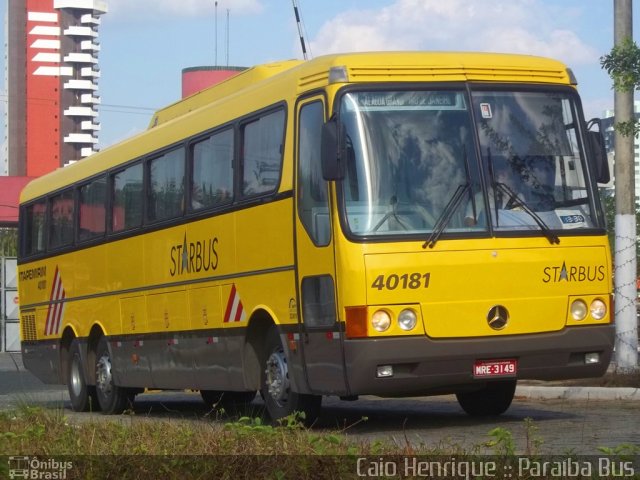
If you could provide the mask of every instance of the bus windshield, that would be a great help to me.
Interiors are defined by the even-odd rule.
[[[345,166],[345,175],[340,188],[344,220],[350,234],[356,236],[436,235],[447,234],[465,235],[509,232],[536,232],[554,241],[566,230],[573,232],[600,227],[584,165],[585,157],[578,129],[581,124],[572,93],[562,90],[475,90],[469,99],[466,89],[430,91],[391,91],[347,92],[342,96],[340,108]]]

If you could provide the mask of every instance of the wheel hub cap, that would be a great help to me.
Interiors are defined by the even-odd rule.
[[[72,360],[71,371],[71,376],[70,380],[73,393],[77,396],[81,395],[82,387],[82,381],[80,367],[80,360],[75,356]]]
[[[106,356],[102,356],[98,361],[96,367],[96,385],[99,390],[106,396],[110,395],[112,388],[112,383],[111,364],[110,359]]]
[[[266,385],[270,396],[279,403],[286,402],[288,398],[289,388],[289,382],[287,362],[283,352],[273,352],[267,360],[266,371]]]

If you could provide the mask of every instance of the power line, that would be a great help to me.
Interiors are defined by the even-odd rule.
[[[96,105],[99,108],[105,107],[122,108],[132,110],[139,110],[151,112],[155,112],[158,108],[146,107],[129,105],[113,104],[100,103],[91,105]],[[49,98],[33,97],[27,97],[27,101],[41,101],[49,103],[50,102],[52,103],[56,101]],[[0,98],[0,102],[9,103],[8,95],[4,94],[0,94],[0,96],[5,98]],[[84,105],[72,105],[75,106],[90,106],[88,105]]]
[[[128,114],[141,115],[148,116],[152,114],[151,112],[145,112],[131,111],[112,109],[101,109],[102,112],[109,113],[117,113]]]
[[[132,106],[124,105],[110,104],[106,104],[102,103],[97,105],[100,107],[106,107],[123,108],[137,110],[144,110],[152,112],[156,112],[157,108],[146,107]]]

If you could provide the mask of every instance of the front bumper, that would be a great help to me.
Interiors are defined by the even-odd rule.
[[[587,326],[567,328],[557,332],[538,334],[466,339],[431,339],[425,336],[345,340],[345,359],[347,366],[349,394],[354,395],[405,396],[452,393],[480,385],[488,379],[474,379],[473,367],[476,360],[501,359],[514,358],[518,360],[517,376],[505,378],[551,380],[602,376],[610,363],[613,348],[615,332],[613,324],[601,326]],[[377,366],[392,365],[394,373],[393,377],[376,378]],[[584,364],[585,353],[600,353],[600,362],[596,364]]]

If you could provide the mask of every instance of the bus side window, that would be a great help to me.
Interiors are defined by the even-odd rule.
[[[191,210],[197,210],[214,207],[230,202],[233,196],[233,166],[234,138],[232,129],[227,129],[193,145],[191,149],[191,158],[192,166],[190,183],[191,197]]]
[[[24,251],[25,255],[33,255],[43,252],[45,249],[46,202],[42,200],[26,207],[26,226],[24,234]]]
[[[158,221],[178,217],[183,213],[184,201],[185,155],[184,147],[167,152],[162,156],[152,159],[149,163],[149,177],[148,206],[147,218],[151,221]]]
[[[106,206],[106,175],[80,187],[79,192],[79,223],[78,240],[83,241],[103,236],[105,232],[106,226],[105,220]]]
[[[142,220],[143,168],[141,163],[137,163],[115,174],[112,181],[112,192],[111,231],[118,232],[141,226]]]
[[[324,120],[323,103],[318,101],[306,105],[301,108],[299,116],[299,143],[298,150],[299,172],[297,196],[298,200],[298,212],[302,223],[315,244],[319,246],[326,246],[330,241],[330,229],[327,190],[327,182],[323,180],[320,157],[321,131]]]
[[[50,199],[49,235],[48,239],[50,248],[56,248],[71,245],[74,237],[74,205],[73,190],[69,189],[55,196]]]
[[[242,126],[242,154],[241,158],[242,176],[242,195],[247,196],[258,195],[275,191],[279,183],[282,164],[284,137],[285,115],[284,110],[279,110],[263,116]]]

